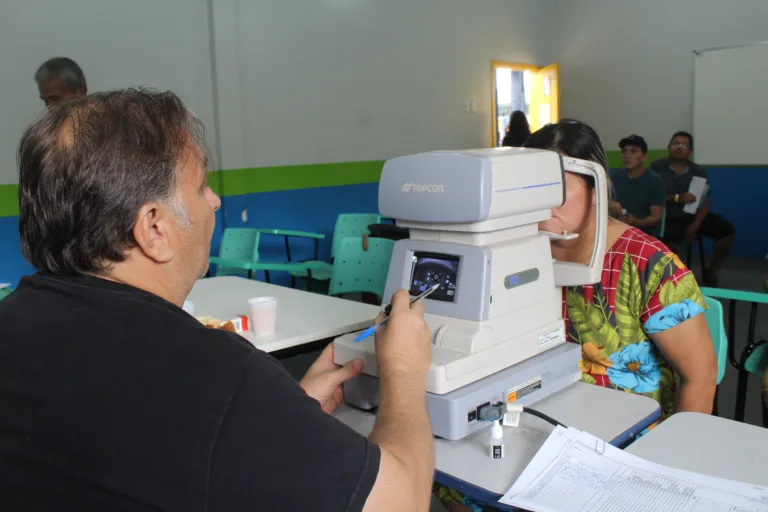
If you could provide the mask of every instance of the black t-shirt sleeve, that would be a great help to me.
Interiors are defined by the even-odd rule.
[[[362,509],[378,475],[380,456],[379,447],[323,411],[315,400],[309,397],[279,363],[266,354],[256,352],[247,366],[242,380],[222,421],[212,452],[209,472],[208,507],[209,512],[224,512],[268,510],[358,511]]]

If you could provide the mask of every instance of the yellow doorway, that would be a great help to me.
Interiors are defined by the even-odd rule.
[[[492,61],[492,128],[491,135],[492,147],[500,146],[506,132],[510,114],[516,110],[524,111],[528,119],[532,133],[545,125],[559,120],[559,67],[557,63],[544,67],[498,61]]]

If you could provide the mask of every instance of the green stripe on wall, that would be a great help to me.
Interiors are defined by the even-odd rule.
[[[372,183],[378,183],[384,161],[363,161],[354,162],[273,167],[251,168],[208,172],[208,183],[214,191],[222,197],[257,193]],[[19,214],[18,205],[18,184],[0,185],[0,217],[15,216]]]
[[[214,191],[223,196],[240,195],[263,192],[269,192],[372,183],[378,183],[384,161],[365,161],[344,163],[252,168],[218,171],[209,173],[208,181]]]
[[[18,184],[8,184],[6,185],[0,185],[0,217],[15,216],[19,215],[18,202]]]
[[[623,164],[621,158],[621,151],[619,150],[606,151],[606,154],[609,168],[623,168]],[[667,149],[649,149],[648,154],[647,152],[646,166],[648,166],[655,160],[662,158],[666,158],[668,155]]]

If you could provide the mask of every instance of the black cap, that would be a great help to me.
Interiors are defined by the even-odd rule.
[[[631,145],[635,146],[639,148],[646,154],[648,150],[648,146],[644,138],[635,134],[629,136],[622,139],[619,143],[619,147],[623,149],[626,145]]]

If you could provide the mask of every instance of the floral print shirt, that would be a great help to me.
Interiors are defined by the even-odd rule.
[[[582,348],[582,381],[616,389],[645,395],[659,401],[663,419],[672,413],[678,380],[672,368],[648,336],[669,329],[705,311],[706,304],[693,275],[671,251],[661,242],[631,226],[606,254],[601,282],[594,285],[564,288],[563,304],[569,341],[580,344]]]

